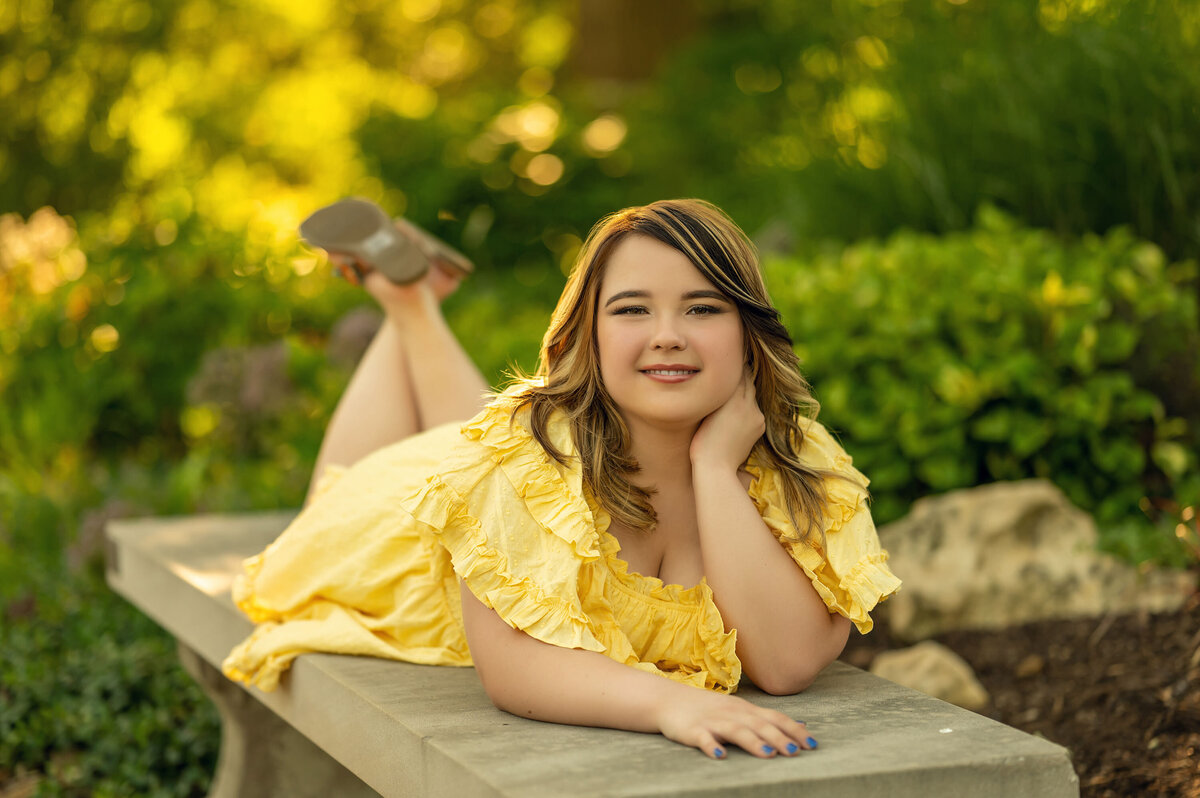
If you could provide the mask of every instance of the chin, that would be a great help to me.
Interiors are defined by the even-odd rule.
[[[692,427],[698,426],[706,417],[717,409],[720,405],[709,407],[680,407],[677,402],[674,406],[666,407],[648,407],[640,409],[623,409],[622,414],[627,418],[636,418],[646,424],[667,428]]]

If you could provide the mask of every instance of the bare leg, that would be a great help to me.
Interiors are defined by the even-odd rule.
[[[384,309],[386,319],[356,369],[331,418],[314,469],[313,484],[331,464],[350,466],[377,449],[436,425],[472,417],[483,405],[487,384],[455,338],[440,311],[440,299],[452,291],[458,281],[434,268],[426,279],[410,286],[396,286],[377,273],[368,274],[364,284]]]
[[[397,316],[397,322],[402,327],[404,349],[412,393],[415,399],[421,430],[447,423],[472,418],[486,403],[487,382],[457,340],[441,312],[439,300],[455,288],[458,280],[434,268],[428,280],[418,286],[419,293],[416,301],[407,306],[404,313]]]

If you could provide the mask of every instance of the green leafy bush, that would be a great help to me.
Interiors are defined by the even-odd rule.
[[[65,580],[25,606],[11,605],[0,629],[0,707],[0,784],[21,770],[41,773],[38,795],[61,796],[204,796],[217,758],[219,726],[216,710],[175,661],[173,639],[90,577]]]
[[[804,368],[814,384],[826,420],[843,435],[872,484],[878,517],[890,521],[922,495],[994,481],[1038,476],[1053,480],[1077,504],[1106,524],[1145,518],[1139,507],[1170,499],[1176,508],[1195,505],[1200,496],[1200,359],[1200,329],[1192,296],[1198,275],[1195,262],[1168,263],[1159,249],[1120,230],[1066,244],[1043,231],[1023,229],[997,210],[984,208],[976,229],[939,238],[907,232],[807,258],[771,258],[766,266],[777,303],[791,326]]]

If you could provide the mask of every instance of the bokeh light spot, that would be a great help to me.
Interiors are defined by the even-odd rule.
[[[583,132],[583,141],[585,148],[592,157],[597,157],[609,154],[623,143],[628,131],[625,121],[619,116],[615,114],[606,114],[597,118],[587,125]]]
[[[549,186],[556,182],[562,177],[564,170],[563,161],[555,155],[547,153],[541,153],[532,158],[527,165],[525,170],[528,177],[532,182],[540,186]]]
[[[887,163],[887,150],[883,142],[864,136],[857,143],[857,156],[860,163],[865,167],[873,170],[882,168]]]
[[[854,46],[856,54],[861,61],[868,66],[875,69],[882,69],[888,62],[888,51],[884,42],[879,38],[872,36],[861,36],[855,41]]]
[[[518,81],[518,87],[524,94],[532,98],[541,97],[547,94],[554,85],[554,74],[544,67],[537,66],[529,68],[523,72]]]
[[[108,353],[116,350],[119,346],[120,336],[116,328],[110,324],[103,324],[93,329],[90,338],[90,343],[97,352]]]
[[[481,7],[474,16],[474,28],[483,36],[490,38],[497,38],[509,32],[515,23],[515,13],[511,7],[501,2],[491,2]]]
[[[801,61],[804,68],[808,73],[819,80],[829,79],[837,75],[840,69],[840,64],[837,55],[827,47],[820,45],[815,45],[805,50],[802,56]]]
[[[185,435],[190,439],[197,440],[210,435],[216,428],[220,420],[220,413],[218,409],[210,405],[200,405],[202,406],[187,407],[181,412],[180,426]]]
[[[426,22],[434,18],[439,13],[442,4],[440,0],[401,0],[400,7],[401,13],[409,20],[416,23]]]
[[[780,71],[775,67],[752,62],[740,65],[735,69],[734,76],[736,85],[745,94],[750,95],[768,93],[778,88],[782,82]]]
[[[156,242],[161,246],[167,246],[175,241],[178,233],[178,225],[173,219],[164,219],[157,223],[154,229],[154,237]]]
[[[560,64],[568,52],[574,28],[568,20],[556,14],[550,13],[541,16],[530,22],[523,31],[519,53],[522,63],[528,66],[540,66],[552,69]]]

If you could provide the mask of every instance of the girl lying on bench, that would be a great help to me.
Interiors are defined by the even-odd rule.
[[[797,754],[818,745],[803,723],[733,696],[743,674],[769,694],[803,691],[844,648],[851,623],[869,632],[869,610],[900,586],[887,566],[867,506],[867,481],[820,423],[786,331],[770,302],[752,243],[722,211],[703,201],[678,199],[619,211],[598,223],[586,242],[545,334],[537,373],[493,396],[441,316],[439,301],[455,289],[466,268],[410,224],[399,228],[406,241],[434,263],[421,279],[398,286],[361,258],[333,256],[349,280],[363,282],[387,317],[348,385],[326,433],[307,506],[277,541],[249,561],[233,596],[259,627],[223,664],[226,675],[271,690],[294,656],[313,651],[379,656],[425,664],[474,666],[497,708],[543,721],[655,732],[721,759],[732,744],[760,757]]]

